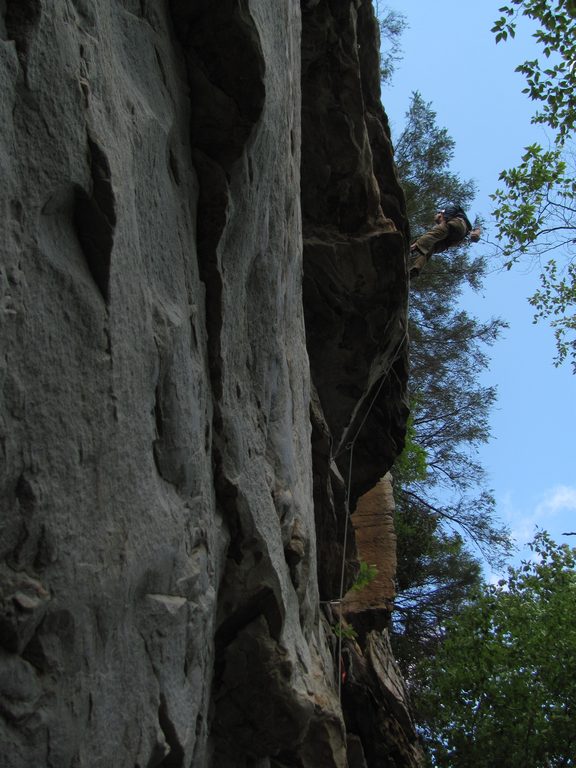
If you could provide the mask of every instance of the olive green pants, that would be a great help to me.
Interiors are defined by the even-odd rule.
[[[414,245],[416,257],[412,263],[412,267],[416,267],[420,271],[434,253],[438,253],[455,246],[461,243],[465,238],[467,234],[467,227],[465,222],[460,218],[455,218],[447,222],[443,222],[434,226],[433,228],[417,239]]]

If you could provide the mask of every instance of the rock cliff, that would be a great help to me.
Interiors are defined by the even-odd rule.
[[[357,559],[353,527],[343,541],[348,511],[385,474],[402,445],[406,411],[406,226],[402,194],[395,179],[387,123],[379,100],[377,27],[369,0],[0,0],[1,143],[0,380],[0,742],[4,768],[155,768],[351,768],[419,765],[419,750],[386,638],[384,604],[378,627],[365,627],[357,640],[338,643],[332,629],[344,584],[349,588]]]

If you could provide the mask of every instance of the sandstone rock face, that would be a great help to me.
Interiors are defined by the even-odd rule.
[[[365,750],[366,731],[352,730],[338,698],[336,647],[320,604],[319,589],[333,599],[346,509],[346,443],[357,436],[349,503],[385,473],[403,440],[405,408],[405,226],[383,114],[375,96],[373,15],[370,2],[295,2],[291,0],[1,0],[0,9],[1,144],[0,335],[0,744],[5,768],[70,767],[342,768],[364,751],[368,765],[408,765]],[[339,166],[318,175],[309,163],[326,134],[314,114],[327,114],[339,92],[343,98],[329,143]],[[337,51],[339,78],[326,83],[328,49]],[[342,374],[332,377],[327,361]]]
[[[350,589],[344,597],[343,605],[345,613],[355,615],[369,614],[373,612],[383,614],[383,625],[386,626],[388,615],[392,610],[396,591],[395,587],[396,571],[396,536],[394,528],[394,514],[395,508],[391,477],[388,473],[369,491],[359,498],[354,512],[351,517],[358,554],[360,561],[375,567],[375,576],[362,590]]]

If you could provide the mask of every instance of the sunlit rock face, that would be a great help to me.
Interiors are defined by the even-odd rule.
[[[395,505],[393,491],[392,477],[388,472],[373,488],[358,499],[355,510],[351,517],[358,556],[361,562],[373,567],[373,574],[363,580],[367,582],[360,590],[358,583],[345,594],[343,604],[345,613],[368,622],[372,614],[375,627],[381,622],[381,628],[385,628],[396,597],[396,534],[394,528]]]
[[[384,474],[401,448],[406,414],[406,229],[402,196],[394,176],[385,116],[379,103],[376,36],[371,3],[366,1],[222,0],[0,0],[1,143],[0,378],[0,739],[5,766],[264,768],[414,765],[418,762],[382,762],[394,728],[375,719],[374,747],[367,747],[371,728],[355,726],[337,694],[342,665],[325,602],[338,597],[346,508]],[[374,662],[368,685],[382,690],[387,662]],[[405,740],[411,738],[404,714],[395,721]],[[355,444],[350,486],[346,486],[350,442]],[[356,557],[353,532],[347,554]]]

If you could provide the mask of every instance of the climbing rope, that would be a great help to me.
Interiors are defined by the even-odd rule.
[[[392,367],[398,359],[401,349],[408,336],[407,328],[395,349],[392,360],[383,374],[379,385],[369,404],[368,408],[353,436],[352,440],[345,445],[345,450],[349,450],[348,474],[346,483],[345,506],[345,520],[340,581],[340,592],[338,601],[339,607],[338,653],[338,695],[340,702],[343,678],[342,635],[343,630],[342,605],[344,594],[345,569],[346,565],[346,553],[350,512],[350,506],[351,488],[355,443],[368,417],[372,410]],[[343,451],[339,451],[333,458],[337,458]]]

